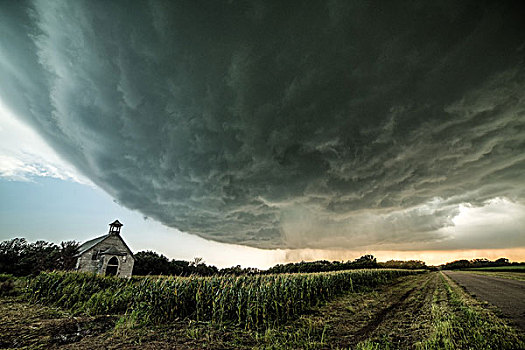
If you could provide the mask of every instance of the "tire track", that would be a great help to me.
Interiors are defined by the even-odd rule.
[[[431,273],[402,279],[398,283],[381,288],[377,291],[358,296],[348,295],[328,305],[325,310],[329,328],[327,349],[353,348],[359,343],[368,339],[387,337],[399,348],[408,348],[420,338],[429,324],[431,303],[429,301],[432,297],[437,284],[437,274]]]

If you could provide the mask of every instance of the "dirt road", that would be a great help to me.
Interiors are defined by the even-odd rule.
[[[469,293],[473,294],[480,299],[488,302],[499,308],[505,316],[509,317],[516,325],[525,331],[525,281],[520,281],[495,277],[483,275],[479,275],[467,272],[453,271],[443,271],[457,283],[465,288]]]

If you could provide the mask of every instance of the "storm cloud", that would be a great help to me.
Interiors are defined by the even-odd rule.
[[[121,204],[172,227],[216,241],[266,248],[343,248],[443,241],[443,228],[452,227],[461,205],[480,206],[497,197],[520,205],[525,203],[525,10],[522,2],[450,1],[371,2],[355,1],[179,1],[175,2],[15,1],[0,4],[0,97],[11,110],[37,130],[56,151]]]

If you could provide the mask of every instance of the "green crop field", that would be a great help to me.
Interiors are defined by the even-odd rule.
[[[399,270],[355,270],[340,272],[223,277],[135,277],[130,280],[77,273],[52,272],[19,279],[4,275],[0,280],[0,348],[51,348],[84,349],[109,348],[144,349],[514,349],[525,347],[523,335],[481,302],[466,293],[449,278],[439,272]],[[13,287],[19,291],[13,295]]]
[[[27,288],[31,301],[62,307],[77,313],[92,315],[115,313],[125,313],[140,323],[160,323],[184,317],[221,324],[227,322],[232,322],[247,328],[265,328],[283,323],[299,315],[308,309],[348,291],[356,291],[366,287],[374,287],[388,282],[397,277],[415,273],[407,270],[359,270],[345,272],[227,277],[199,277],[137,278],[127,280],[90,274],[57,272],[40,274],[30,281]]]
[[[521,272],[520,272],[501,270],[494,271],[490,270],[491,271],[483,270],[467,270],[466,273],[474,274],[478,275],[487,276],[509,279],[521,281],[525,281],[525,273]]]
[[[467,269],[465,270],[472,271],[480,271],[507,272],[521,272],[525,273],[525,265],[518,265],[516,266],[507,266],[491,267],[487,267],[473,268]]]

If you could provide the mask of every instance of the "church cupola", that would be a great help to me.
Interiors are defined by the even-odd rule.
[[[117,220],[115,220],[115,221],[109,224],[110,228],[109,230],[109,234],[114,235],[119,235],[120,233],[121,227],[124,225]]]

